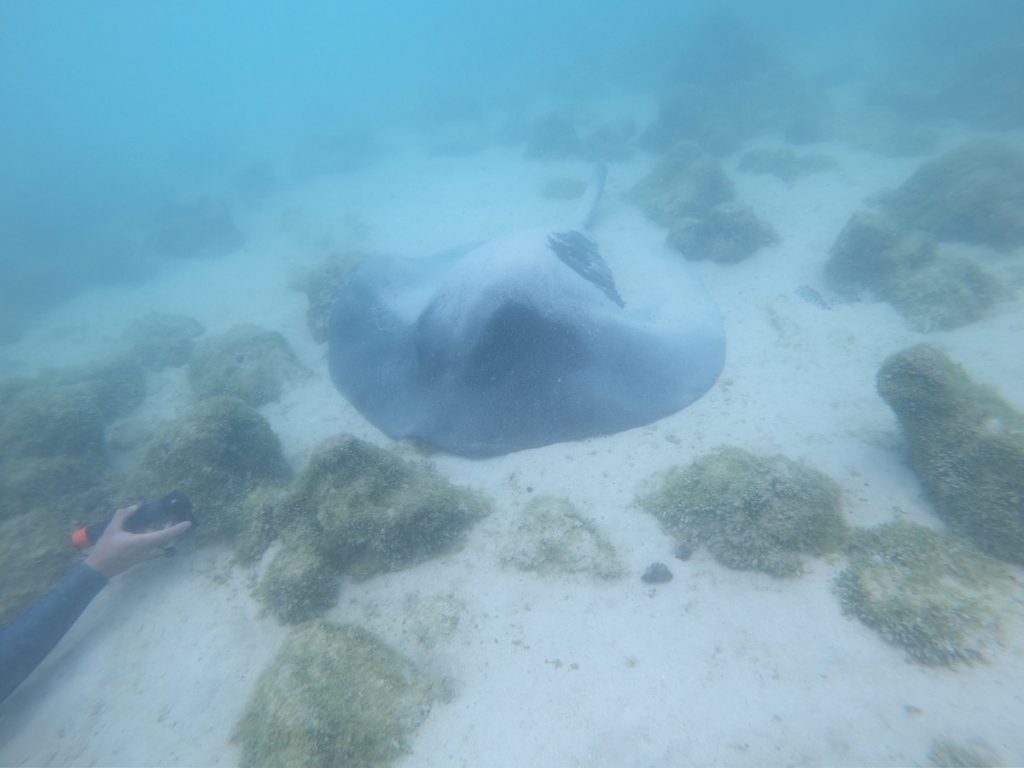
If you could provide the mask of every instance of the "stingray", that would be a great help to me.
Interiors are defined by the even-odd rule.
[[[620,285],[589,230],[604,186],[604,168],[599,168],[576,217],[564,227],[519,232],[484,242],[461,246],[425,258],[375,257],[362,263],[341,290],[332,312],[329,327],[329,368],[336,387],[368,420],[392,439],[411,439],[459,456],[482,457],[616,432],[648,424],[684,408],[703,395],[716,381],[724,362],[725,341],[717,308],[697,278],[681,263],[646,267],[643,254],[625,254],[613,265],[631,278]]]

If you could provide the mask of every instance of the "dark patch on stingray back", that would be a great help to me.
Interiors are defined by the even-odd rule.
[[[496,387],[509,387],[518,392],[543,392],[549,383],[560,378],[560,373],[573,370],[583,362],[584,353],[579,329],[550,317],[530,306],[516,302],[509,302],[499,308],[492,314],[473,348],[463,375],[464,382],[473,389],[480,391]]]

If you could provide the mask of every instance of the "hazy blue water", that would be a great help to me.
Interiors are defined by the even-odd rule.
[[[234,206],[229,191],[243,173],[251,186],[301,183],[308,174],[345,171],[343,163],[388,150],[388,132],[428,133],[446,122],[488,122],[487,140],[523,151],[525,115],[635,94],[659,102],[683,81],[721,93],[770,68],[789,72],[811,98],[778,105],[783,113],[815,104],[836,105],[866,95],[902,111],[908,121],[952,121],[964,134],[1024,130],[1024,44],[1024,2],[1017,0],[881,0],[853,4],[806,0],[731,2],[536,0],[416,0],[284,3],[238,0],[0,0],[0,344],[28,328],[40,312],[88,286],[151,274],[164,256],[147,251],[146,228],[170,206],[191,204],[211,194]],[[976,83],[983,102],[942,100],[948,88],[961,93]],[[341,158],[317,151],[324,141],[340,144]]]
[[[541,99],[572,99],[624,91],[658,93],[670,85],[679,61],[693,55],[717,71],[727,71],[737,52],[715,41],[706,46],[695,29],[724,6],[705,2],[488,2],[302,2],[179,2],[4,0],[0,7],[0,253],[5,303],[0,336],[11,333],[18,304],[42,303],[72,293],[79,285],[131,272],[132,246],[121,237],[131,222],[257,160],[286,154],[310,135],[377,130],[383,125],[406,125],[488,110],[518,115]],[[1019,33],[1023,14],[1019,2],[863,2],[841,9],[819,2],[756,2],[727,4],[732,20],[824,87],[838,79],[884,75],[887,81],[941,85],[942,78]]]

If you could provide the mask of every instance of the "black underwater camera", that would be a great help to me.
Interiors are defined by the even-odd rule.
[[[144,502],[125,522],[125,530],[134,533],[142,533],[159,529],[184,521],[191,521],[193,529],[197,523],[193,515],[192,503],[186,495],[178,491],[174,491],[158,499]],[[111,521],[114,513],[110,513],[105,519],[78,529],[72,535],[72,542],[76,548],[83,549],[93,546],[103,533]]]

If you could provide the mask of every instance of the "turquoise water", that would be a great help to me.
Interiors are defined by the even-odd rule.
[[[912,764],[1024,760],[1016,719],[1024,683],[1020,448],[1024,265],[1024,5],[1017,1],[785,2],[185,2],[0,0],[0,545],[14,575],[0,587],[1,627],[74,561],[66,533],[114,507],[193,482],[194,471],[140,487],[136,468],[174,454],[169,435],[205,433],[187,414],[208,393],[255,399],[233,406],[278,439],[292,485],[272,477],[255,505],[289,492],[323,440],[346,432],[388,450],[387,457],[431,461],[445,480],[482,492],[494,509],[454,554],[421,553],[416,528],[401,545],[423,559],[377,567],[373,558],[315,568],[328,620],[358,625],[453,686],[409,741],[408,765]],[[639,428],[473,460],[390,439],[331,386],[325,342],[327,315],[352,261],[381,254],[419,257],[571,218],[596,163],[608,165],[608,186],[592,231],[627,306],[671,305],[679,276],[722,315],[726,350],[722,377],[690,406]],[[272,557],[252,542],[270,529],[262,507],[251,530],[216,515],[235,513],[255,479],[185,487],[221,539],[138,569],[102,593],[55,655],[0,708],[0,764],[228,764],[240,757],[231,735],[259,675],[291,629],[253,595]],[[870,533],[828,549],[848,533],[894,522],[958,532],[969,544],[887,529],[925,547],[929,566],[905,591],[935,596],[939,621],[968,628],[952,639],[863,609],[859,572],[892,556]],[[642,502],[658,472],[720,466],[718,477],[754,465],[752,496],[779,499],[799,484],[814,503],[797,526],[784,503],[767,542],[747,532],[742,498],[725,503],[724,523],[673,519],[673,485]],[[217,363],[245,363],[270,356],[271,384],[216,381]],[[938,391],[960,406],[937,433],[908,429]],[[568,509],[569,528],[530,542],[529,511]],[[818,515],[828,529],[796,554],[778,542]],[[653,586],[640,578],[655,561],[668,565],[675,579]],[[743,480],[713,486],[715,498],[743,497]],[[977,530],[969,508],[977,501],[998,524]],[[197,441],[214,472],[225,455]],[[246,563],[231,560],[230,547],[258,549]],[[943,561],[966,550],[1002,559]],[[144,324],[149,309],[186,315]],[[957,489],[982,476],[967,503]]]
[[[304,3],[300,9],[281,3],[184,2],[171,4],[123,2],[7,2],[0,7],[0,100],[3,106],[0,194],[0,256],[4,269],[5,308],[0,334],[8,337],[29,322],[35,306],[47,306],[88,284],[147,270],[123,240],[124,229],[169,201],[218,182],[259,161],[289,153],[313,134],[380,135],[390,127],[409,128],[496,112],[511,123],[544,100],[574,100],[625,93],[662,94],[684,66],[709,80],[733,77],[752,65],[750,41],[797,69],[810,89],[861,81],[933,90],[977,67],[1005,53],[1009,60],[991,66],[1012,67],[1020,6],[1011,2],[858,3],[856,8],[837,8],[809,2],[731,4],[648,2],[640,10],[621,3]],[[709,34],[708,19],[719,13],[719,35]]]

